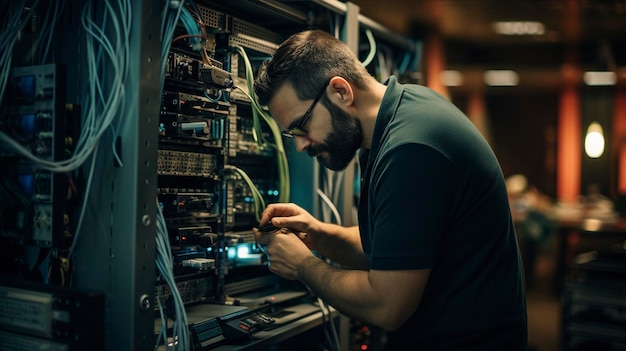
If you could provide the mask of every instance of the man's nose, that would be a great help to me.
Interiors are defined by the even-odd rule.
[[[302,152],[306,150],[311,144],[311,143],[310,139],[306,136],[295,136],[294,139],[295,146],[297,151]]]

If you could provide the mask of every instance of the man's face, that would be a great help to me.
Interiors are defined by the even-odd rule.
[[[359,120],[352,117],[324,95],[322,98],[322,102],[330,114],[331,118],[332,129],[322,144],[312,145],[306,150],[310,157],[317,157],[318,162],[328,168],[335,171],[340,171],[346,168],[350,163],[356,152],[360,147],[363,139],[362,128]]]
[[[307,122],[302,127],[307,129],[307,136],[294,136],[294,142],[297,150],[301,152],[306,150],[309,156],[316,157],[321,164],[332,170],[338,171],[346,168],[350,163],[356,152],[362,145],[363,135],[360,121],[343,110],[328,97],[327,92],[323,92],[318,104],[314,105]],[[270,112],[283,131],[297,125],[312,105],[312,101],[301,101],[297,96],[293,88],[288,85],[283,85],[277,92],[268,105]]]

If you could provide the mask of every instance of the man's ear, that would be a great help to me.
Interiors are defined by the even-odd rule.
[[[348,106],[352,105],[354,98],[354,92],[351,86],[347,80],[340,76],[336,76],[331,79],[329,84],[331,91],[328,95],[331,100],[332,101],[337,104]]]

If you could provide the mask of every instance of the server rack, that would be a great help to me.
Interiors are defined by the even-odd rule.
[[[626,349],[626,253],[622,251],[615,252],[590,253],[591,258],[574,266],[570,273],[570,278],[564,290],[562,312],[562,350],[621,350]]]
[[[235,151],[245,146],[255,147],[248,139],[250,109],[245,97],[231,89],[229,99],[213,102],[220,90],[227,90],[228,81],[212,87],[208,111],[202,117],[164,108],[164,101],[180,100],[208,103],[202,96],[191,94],[186,82],[175,88],[165,83],[167,73],[182,81],[199,74],[202,58],[168,46],[163,29],[166,16],[185,2],[152,0],[111,2],[69,0],[50,2],[26,0],[3,5],[3,38],[15,35],[15,42],[8,41],[2,63],[12,71],[3,75],[3,86],[11,88],[1,95],[0,132],[12,137],[28,129],[25,125],[41,123],[41,114],[31,120],[33,101],[16,99],[33,75],[46,92],[52,86],[53,120],[54,129],[37,131],[38,144],[52,133],[56,152],[47,156],[57,166],[77,155],[86,140],[94,143],[85,157],[60,170],[43,167],[2,143],[0,159],[10,165],[17,161],[16,173],[10,168],[2,170],[3,181],[22,180],[24,175],[37,174],[37,184],[50,187],[50,196],[38,197],[33,208],[10,205],[9,192],[4,192],[0,209],[3,276],[15,276],[22,280],[37,280],[44,291],[64,288],[57,296],[73,296],[76,301],[94,296],[92,308],[103,316],[91,325],[103,328],[102,340],[94,340],[103,350],[146,350],[155,347],[155,315],[163,307],[158,294],[171,295],[174,288],[188,304],[207,302],[223,304],[233,289],[275,278],[263,274],[236,282],[229,281],[236,269],[227,249],[236,241],[251,243],[242,227],[253,222],[248,190],[240,173],[224,171],[234,166],[254,175],[255,185],[265,191],[265,201],[278,201],[276,173],[268,176],[255,170],[255,159],[272,160],[271,152],[259,149],[251,153]],[[360,14],[356,4],[330,0],[294,2],[236,0],[231,2],[195,1],[211,39],[205,42],[211,64],[222,69],[216,78],[232,79],[241,86],[242,53],[232,49],[237,46],[256,55],[255,60],[269,56],[281,40],[301,29],[331,27],[356,52],[363,51],[360,35],[366,28],[397,53],[417,55],[418,43],[395,34]],[[312,159],[297,154],[287,145],[291,199],[321,218],[334,221],[315,192],[328,176]],[[172,252],[178,270],[175,288],[158,279],[155,234],[158,230],[162,213],[167,221],[170,246],[187,239],[212,252]],[[344,225],[355,224],[352,184],[356,173],[355,165],[336,177],[335,200]],[[185,158],[184,153],[207,162],[189,188],[179,189],[167,160]],[[72,344],[49,335],[18,334],[17,338],[29,339],[36,346],[47,344],[79,350],[84,344]],[[96,119],[110,120],[96,137],[85,137]],[[347,348],[345,318],[341,349]],[[193,213],[194,223],[185,222],[185,214]],[[51,84],[43,80],[51,74],[57,79]],[[16,331],[2,323],[2,333]],[[174,34],[185,34],[180,22]],[[24,217],[33,221],[13,221]],[[45,308],[56,308],[48,301]],[[5,305],[15,301],[2,300]]]

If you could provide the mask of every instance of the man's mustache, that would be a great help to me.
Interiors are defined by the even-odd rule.
[[[317,147],[310,146],[312,147],[307,148],[307,152],[310,157],[314,157],[321,153],[322,152],[327,150],[327,148],[323,146],[315,146]]]

